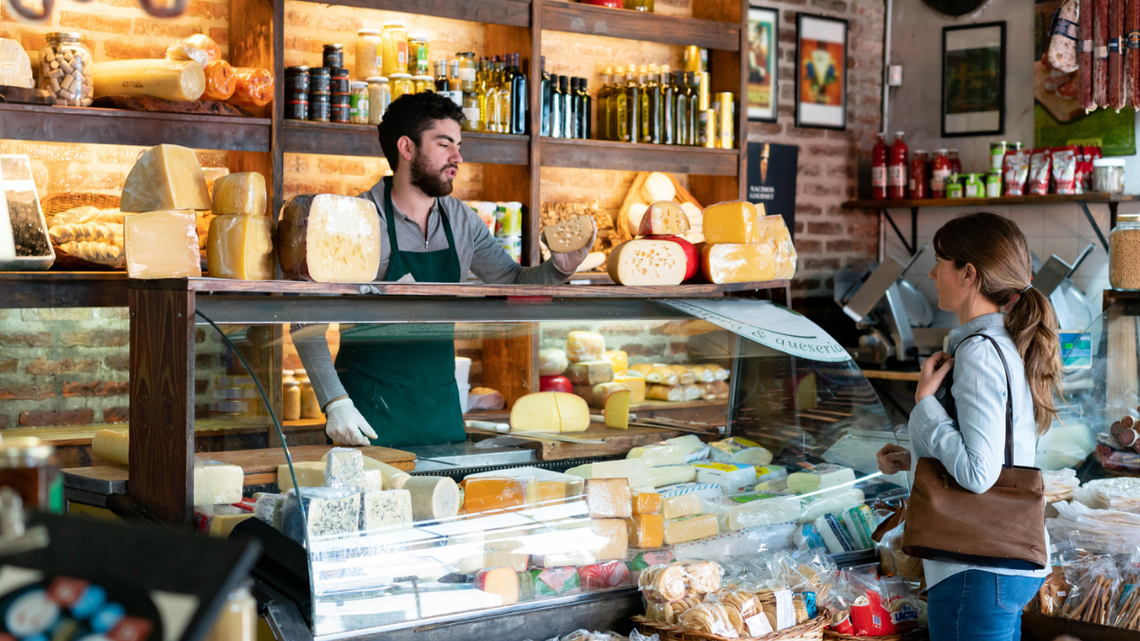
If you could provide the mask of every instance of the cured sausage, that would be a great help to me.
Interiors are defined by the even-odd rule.
[[[1134,109],[1140,110],[1140,72],[1140,0],[1127,0],[1126,21],[1127,63],[1126,67],[1128,94]]]
[[[1093,73],[1092,50],[1093,0],[1080,0],[1078,15],[1078,65],[1079,87],[1078,98],[1080,106],[1088,112],[1096,108],[1096,104],[1093,99],[1092,82]]]
[[[1107,43],[1108,45],[1109,0],[1093,0],[1094,5],[1093,18],[1093,99],[1098,107],[1108,107],[1107,89],[1108,71],[1107,67],[1108,59]]]
[[[1124,0],[1110,0],[1109,13],[1108,46],[1108,85],[1107,90],[1108,106],[1118,112],[1125,104],[1123,73],[1123,44]]]

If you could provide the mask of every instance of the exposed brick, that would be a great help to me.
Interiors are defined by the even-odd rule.
[[[844,227],[841,223],[829,222],[812,222],[808,224],[808,232],[814,235],[836,235],[844,232]]]
[[[195,343],[198,344],[206,342],[207,336],[206,331],[202,328],[195,328]]]
[[[92,309],[88,308],[26,308],[21,310],[21,319],[24,321],[80,321],[89,320],[93,318]]]
[[[0,387],[0,401],[7,400],[42,400],[54,396],[55,394],[52,386],[47,384],[17,384],[4,387]]]
[[[845,239],[843,240],[836,240],[828,241],[826,247],[828,252],[860,252],[865,250],[864,242],[856,240]]]
[[[796,206],[795,211],[797,216],[803,215],[810,216],[814,216],[822,214],[822,210],[820,206],[814,204],[798,202]]]
[[[6,430],[9,426],[9,419],[7,415],[0,415],[0,430]]]
[[[808,258],[803,260],[802,264],[802,268],[806,270],[818,270],[822,269],[831,270],[837,270],[841,268],[841,261],[837,258]]]
[[[41,332],[37,333],[22,333],[0,334],[0,346],[8,347],[45,348],[51,346],[52,340],[52,335],[48,332]]]
[[[186,16],[211,19],[224,19],[229,17],[229,4],[224,2],[212,2],[200,0],[195,0],[188,5]]]
[[[650,357],[663,356],[665,353],[666,344],[653,344],[631,343],[623,345],[620,349],[625,352],[631,357]]]
[[[61,335],[61,346],[66,347],[120,347],[129,344],[129,330],[88,330],[79,332],[66,332]]]
[[[38,358],[28,364],[24,370],[28,375],[57,375],[67,373],[94,373],[97,367],[97,362],[92,359],[74,359],[69,357],[62,360],[56,361]]]
[[[31,410],[22,412],[19,417],[19,425],[29,427],[59,426],[66,425],[87,425],[94,422],[94,410],[87,408],[82,409],[64,410]]]
[[[115,371],[129,371],[129,354],[118,354],[116,355],[107,356],[104,360],[104,364],[109,368]]]
[[[13,358],[0,358],[0,373],[13,373],[16,371],[18,363],[17,359]]]
[[[125,35],[129,33],[131,20],[124,18],[113,18],[93,12],[83,12],[61,11],[59,15],[59,23],[61,27],[73,27],[82,28],[84,32],[102,32],[114,34]]]
[[[808,183],[802,185],[802,193],[811,196],[841,196],[843,193],[842,187],[833,183],[824,184],[816,183]]]
[[[639,324],[623,323],[619,322],[617,323],[604,323],[599,325],[598,332],[607,337],[614,336],[639,336],[645,329]]]
[[[122,406],[124,407],[113,407],[104,409],[103,412],[102,423],[125,423],[129,422],[129,407]]]
[[[141,43],[136,40],[124,42],[116,40],[108,40],[104,42],[104,53],[106,58],[112,60],[124,60],[150,58],[164,58],[167,45]]]
[[[94,397],[126,395],[129,391],[129,383],[112,381],[94,381],[90,382],[64,382],[61,394],[65,397]]]
[[[784,127],[783,125],[776,123],[768,123],[754,122],[749,124],[749,133],[757,133],[767,135],[779,135],[783,133]]]

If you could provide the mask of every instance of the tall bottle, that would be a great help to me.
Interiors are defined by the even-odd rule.
[[[630,65],[627,73],[625,93],[628,98],[628,103],[625,115],[626,119],[626,130],[623,134],[623,141],[636,143],[641,141],[641,98],[643,94],[641,78],[638,73],[637,67]]]
[[[563,138],[575,138],[574,125],[576,118],[574,107],[573,94],[571,90],[569,76],[560,76],[560,97],[562,101],[561,111],[562,115]]]
[[[649,144],[659,144],[661,140],[658,113],[661,101],[660,86],[657,76],[657,68],[654,63],[647,67],[642,67],[642,75],[641,122],[641,142]]]
[[[450,70],[449,77],[453,90],[462,90],[460,75],[460,59],[455,59],[450,61]]]
[[[529,108],[527,85],[527,80],[521,69],[521,54],[514,52],[511,70],[511,96],[512,100],[511,119],[511,133],[524,135],[528,133],[529,123]]]
[[[675,93],[674,102],[673,127],[673,144],[680,145],[687,145],[688,137],[689,113],[690,107],[689,96],[685,80],[686,74],[682,71],[675,71],[674,76]]]
[[[622,141],[621,135],[625,128],[625,114],[623,110],[619,115],[619,108],[624,99],[624,92],[626,83],[624,66],[618,66],[613,76],[613,83],[611,91],[606,100],[606,104],[608,140],[615,141]]]
[[[563,116],[562,110],[563,102],[560,88],[562,76],[554,75],[551,80],[551,115],[550,120],[551,130],[550,137],[562,138],[564,129]]]
[[[872,151],[871,186],[871,194],[873,200],[884,200],[888,198],[887,180],[889,151],[885,139],[885,134],[881,132],[877,134],[877,140]]]
[[[608,114],[607,99],[610,94],[612,86],[612,67],[606,67],[602,77],[602,85],[599,89],[597,94],[596,101],[597,124],[594,128],[594,135],[600,140],[610,140],[608,124]]]
[[[662,144],[674,145],[674,120],[676,96],[676,89],[673,83],[673,75],[669,65],[664,65],[661,69],[661,94],[662,98],[661,113],[661,124]]]
[[[904,140],[904,132],[896,132],[895,137],[890,149],[888,164],[888,198],[893,199],[905,199],[907,195],[908,148]]]
[[[685,143],[689,146],[700,146],[701,130],[700,125],[701,121],[700,98],[699,89],[696,72],[686,72],[687,91],[689,96],[689,108],[688,137]]]
[[[581,123],[580,130],[581,132],[579,137],[583,139],[590,139],[594,136],[592,121],[592,99],[588,92],[587,79],[580,77],[579,82],[580,97],[579,118]]]
[[[513,103],[512,90],[512,81],[509,71],[508,55],[504,55],[496,67],[499,105],[497,111],[498,119],[497,128],[499,133],[511,133],[511,123]]]
[[[480,131],[492,131],[488,128],[490,123],[490,113],[493,102],[493,86],[488,82],[489,72],[489,60],[485,57],[481,57],[477,74],[477,91],[480,101],[480,114],[482,119]]]
[[[551,98],[552,94],[551,79],[545,68],[545,57],[540,57],[541,70],[540,97],[541,111],[540,136],[551,136]]]
[[[448,61],[442,58],[435,61],[435,88],[437,93],[449,93],[451,90],[451,82],[447,75]]]

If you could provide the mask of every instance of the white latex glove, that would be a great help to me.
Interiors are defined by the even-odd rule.
[[[377,435],[349,398],[343,398],[330,403],[325,407],[326,419],[326,435],[339,445],[358,446],[365,446],[370,445],[370,439],[376,439]]]
[[[596,241],[597,233],[596,222],[592,220],[591,223],[593,229],[593,233],[590,240],[584,247],[577,251],[573,252],[562,253],[551,251],[551,256],[556,265],[562,273],[569,274],[573,274],[590,253]],[[549,249],[549,243],[546,242],[545,231],[542,232],[542,241]]]

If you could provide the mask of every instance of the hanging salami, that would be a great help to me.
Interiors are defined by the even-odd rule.
[[[1127,0],[1126,19],[1126,28],[1127,58],[1126,73],[1128,80],[1128,93],[1132,105],[1135,109],[1140,110],[1140,72],[1140,0]]]
[[[1109,0],[1093,0],[1094,7],[1093,16],[1093,99],[1098,107],[1108,107],[1107,89],[1108,73],[1108,53],[1107,46],[1108,42]]]
[[[1108,60],[1108,107],[1118,111],[1125,105],[1123,67],[1123,44],[1124,0],[1110,0],[1109,15]]]
[[[1093,99],[1092,80],[1093,75],[1092,50],[1093,0],[1080,0],[1078,15],[1078,45],[1079,105],[1088,112],[1096,108],[1096,104]]]

